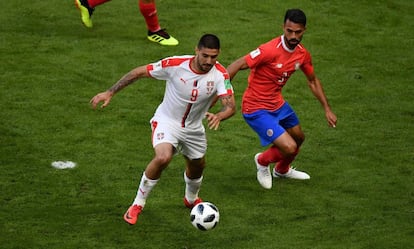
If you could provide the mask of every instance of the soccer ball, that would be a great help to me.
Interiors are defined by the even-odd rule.
[[[193,226],[200,230],[205,231],[212,229],[218,224],[219,220],[219,211],[217,207],[213,204],[208,202],[201,202],[193,207],[190,214],[190,220]]]

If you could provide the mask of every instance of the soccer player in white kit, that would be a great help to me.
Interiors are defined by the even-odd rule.
[[[146,168],[142,176],[135,199],[132,204],[124,215],[124,220],[131,225],[135,224],[145,205],[147,197],[160,178],[162,172],[168,165],[174,155],[179,152],[184,156],[186,167],[184,174],[185,187],[184,205],[190,208],[203,201],[198,196],[202,180],[205,163],[205,155],[207,148],[205,129],[202,123],[203,118],[207,118],[208,128],[216,130],[219,126],[220,122],[234,115],[236,110],[233,89],[227,71],[217,60],[220,50],[220,42],[216,35],[207,34],[202,36],[195,50],[195,55],[177,56],[166,58],[157,62],[135,68],[125,75],[114,85],[106,91],[98,94],[92,98],[91,103],[93,108],[103,101],[102,107],[106,107],[115,93],[132,83],[141,78],[148,77],[166,81],[166,87],[163,101],[158,107],[150,122],[152,129],[152,139],[155,155]],[[215,114],[208,111],[218,98],[221,102],[223,108]]]

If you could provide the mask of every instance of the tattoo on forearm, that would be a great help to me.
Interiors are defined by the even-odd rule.
[[[232,100],[232,96],[225,96],[221,98],[222,104],[223,104],[223,108],[221,110],[222,112],[228,109],[233,109],[235,106],[233,101]]]
[[[119,91],[135,81],[136,79],[131,72],[124,76],[115,84],[109,89],[109,91],[115,93]]]

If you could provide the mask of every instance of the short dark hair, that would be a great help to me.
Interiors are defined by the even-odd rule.
[[[220,43],[219,39],[216,35],[210,34],[205,34],[200,38],[197,48],[198,46],[198,49],[206,48],[213,49],[220,49]]]
[[[306,16],[304,12],[302,10],[298,9],[288,9],[286,12],[284,19],[284,23],[286,23],[287,20],[289,20],[295,23],[301,24],[304,26],[306,26]]]

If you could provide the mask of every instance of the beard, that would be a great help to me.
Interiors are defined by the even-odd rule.
[[[296,46],[300,44],[302,37],[298,38],[300,39],[293,38],[289,39],[285,36],[284,37],[284,41],[287,47],[292,50],[296,48]]]
[[[200,71],[205,72],[209,72],[213,66],[214,65],[208,64],[203,64],[199,62],[197,62],[198,68]]]
[[[290,46],[288,47],[292,49],[294,48],[299,44],[301,40],[297,39],[289,39],[291,40],[287,40],[287,45]]]

